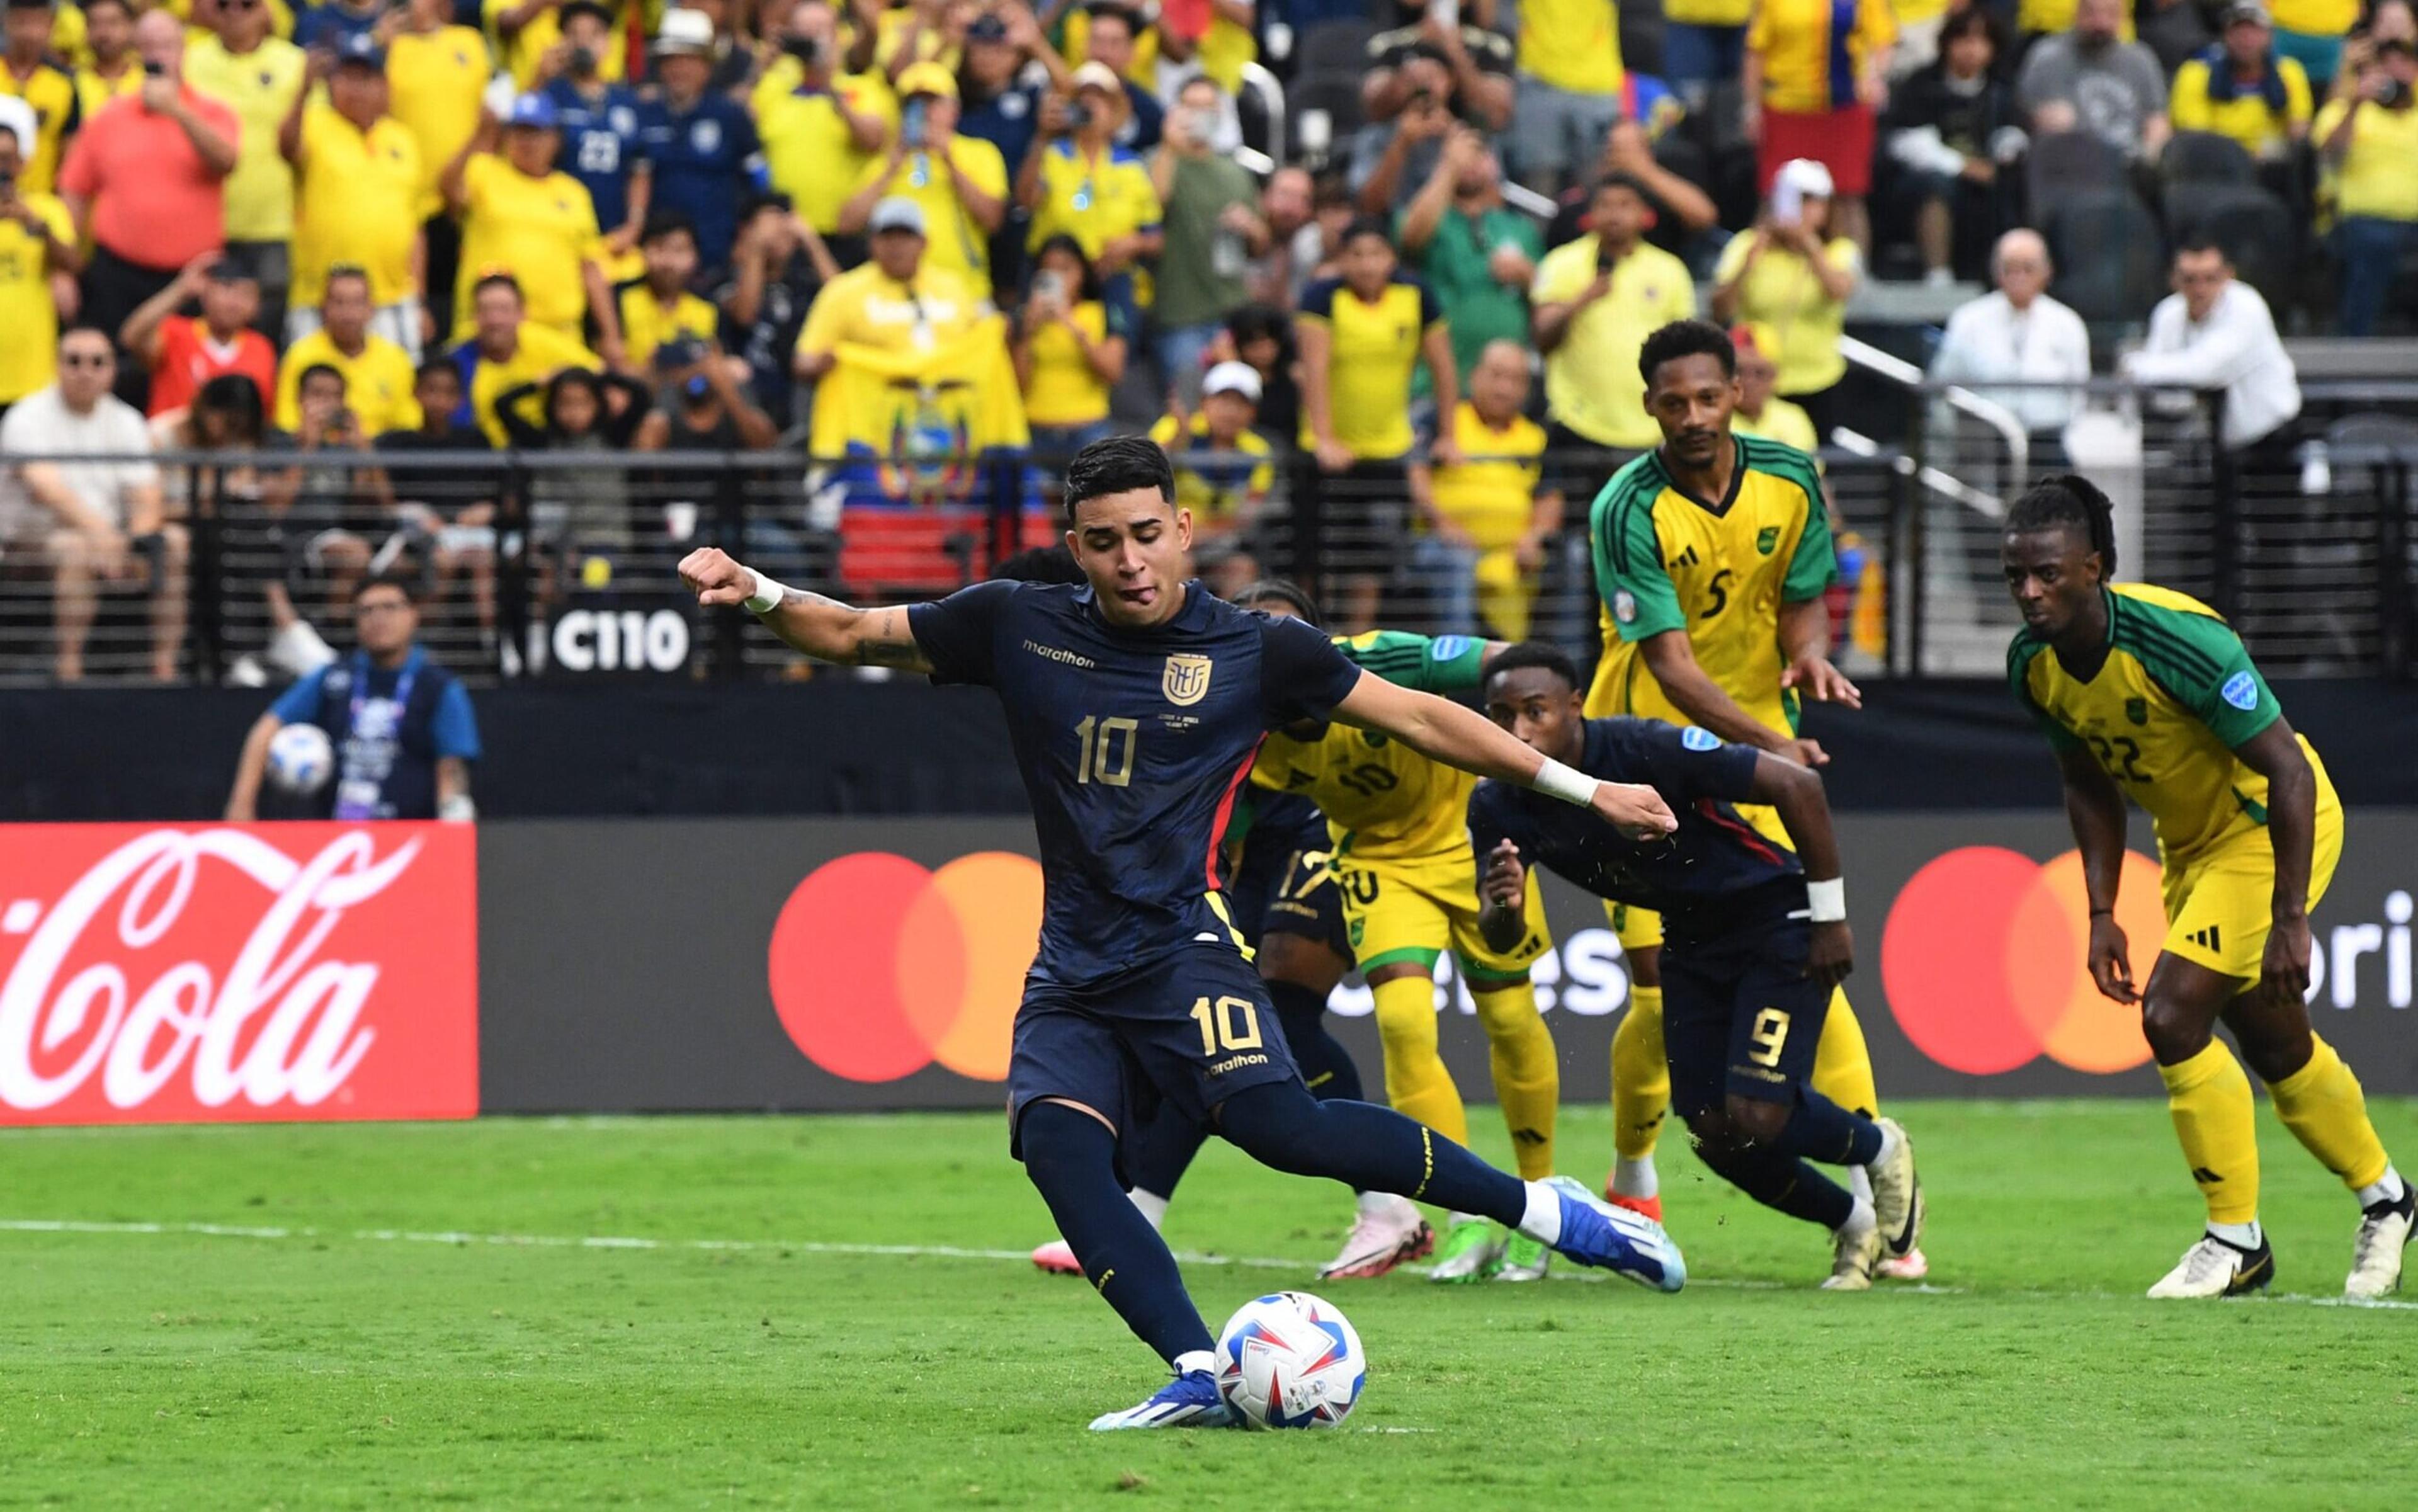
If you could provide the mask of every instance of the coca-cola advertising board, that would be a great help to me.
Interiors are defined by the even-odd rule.
[[[471,826],[430,823],[275,823],[238,825],[0,825],[0,1124],[468,1118],[479,1110],[476,840]]]

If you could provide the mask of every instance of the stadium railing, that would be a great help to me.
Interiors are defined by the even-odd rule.
[[[801,677],[802,662],[742,615],[701,616],[677,584],[676,562],[693,545],[715,542],[789,583],[867,603],[932,596],[984,578],[1015,551],[1057,542],[1052,457],[1020,456],[811,459],[797,453],[462,453],[159,452],[173,518],[190,534],[190,620],[183,676],[200,683],[283,681],[314,638],[340,651],[349,643],[346,585],[364,571],[398,572],[423,588],[423,642],[472,678]],[[2309,385],[2303,445],[2281,462],[2247,466],[2211,445],[2212,410],[2103,381],[2086,386],[2092,424],[2011,449],[2003,431],[1922,385],[1898,404],[1860,406],[1822,455],[1846,584],[1831,598],[1841,662],[1857,677],[1996,676],[2016,619],[1997,571],[1999,519],[2029,478],[2072,466],[2091,474],[2117,498],[2124,572],[2200,596],[2235,619],[2273,674],[2418,676],[2412,604],[2418,601],[2418,384]],[[1537,636],[1594,655],[1599,612],[1586,541],[1587,507],[1620,453],[1548,453],[1544,476],[1566,486],[1565,527],[1524,571],[1499,557],[1473,570],[1423,537],[1399,482],[1322,472],[1308,456],[1280,448],[1257,519],[1203,549],[1200,570],[1221,588],[1258,573],[1293,576],[1321,594],[1331,624]],[[37,554],[0,555],[0,680],[38,684],[52,679],[51,573]],[[134,680],[148,671],[148,594],[133,583],[103,591],[86,658],[88,678]]]

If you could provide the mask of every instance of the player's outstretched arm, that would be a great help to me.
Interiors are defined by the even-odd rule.
[[[1768,727],[1747,711],[1699,665],[1685,630],[1671,630],[1649,635],[1638,643],[1643,658],[1660,688],[1694,723],[1730,743],[1773,753],[1813,767],[1825,764],[1829,757],[1811,739],[1792,739],[1787,733]]]
[[[2077,746],[2058,748],[2067,815],[2083,861],[2089,912],[2089,970],[2102,995],[2119,1002],[2135,1003],[2140,1000],[2132,977],[2126,938],[2114,917],[2125,848],[2125,810],[2122,791],[2085,749]]]
[[[1656,839],[1676,830],[1676,820],[1660,796],[1648,787],[1598,781],[1541,756],[1477,712],[1444,698],[1404,688],[1365,671],[1331,714],[1341,723],[1387,734],[1428,757],[1478,775],[1531,787],[1591,810],[1637,839]]]
[[[839,664],[885,666],[927,673],[933,669],[912,634],[906,607],[858,609],[819,594],[784,587],[744,566],[718,548],[705,547],[691,551],[679,565],[680,575],[703,607],[736,606],[745,608],[785,643],[811,657]]]
[[[1805,871],[1814,927],[1807,974],[1833,985],[1851,973],[1853,962],[1852,938],[1845,921],[1842,863],[1822,782],[1810,769],[1767,753],[1757,753],[1749,799],[1775,808]]]
[[[2268,778],[2268,827],[2273,856],[2273,924],[2262,965],[2261,988],[2277,998],[2288,993],[2294,1001],[2307,994],[2313,943],[2306,914],[2314,844],[2316,775],[2288,724],[2280,715],[2257,735],[2235,750],[2245,765]]]

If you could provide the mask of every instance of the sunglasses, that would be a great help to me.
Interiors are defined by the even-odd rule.
[[[59,361],[62,366],[69,368],[83,368],[104,369],[114,365],[114,357],[108,354],[82,353],[66,353],[61,355]]]

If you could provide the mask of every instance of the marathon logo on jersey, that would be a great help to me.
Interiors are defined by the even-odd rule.
[[[1178,707],[1188,707],[1199,703],[1209,691],[1213,665],[1212,659],[1206,656],[1189,653],[1174,653],[1168,657],[1162,677],[1162,693],[1169,702]]]

